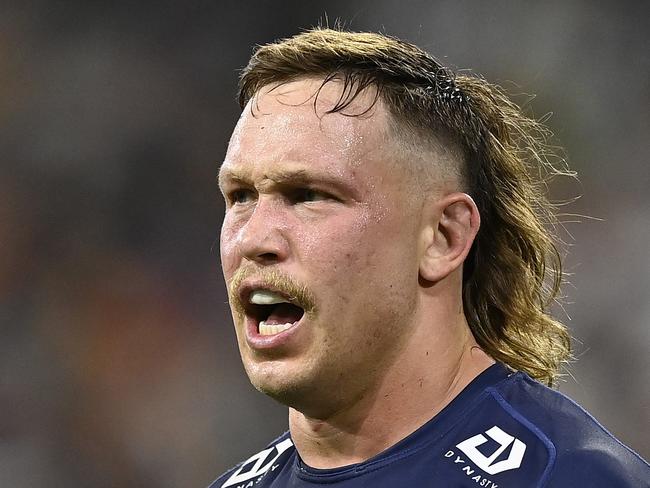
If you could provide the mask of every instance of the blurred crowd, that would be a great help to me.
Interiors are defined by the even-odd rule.
[[[573,166],[580,174],[581,183],[559,182],[553,191],[558,199],[582,193],[583,197],[565,208],[568,280],[565,305],[555,312],[572,327],[578,360],[561,388],[582,403],[622,440],[649,458],[650,382],[650,260],[647,251],[650,234],[649,156],[650,61],[645,2],[630,2],[627,10],[602,2],[412,2],[410,9],[385,1],[308,3],[230,2],[50,2],[42,0],[0,4],[0,487],[203,487],[233,463],[261,448],[286,426],[284,409],[251,390],[239,362],[219,265],[218,233],[223,208],[214,178],[239,111],[235,100],[237,70],[245,65],[253,45],[290,35],[325,18],[341,17],[353,29],[381,30],[416,42],[456,68],[471,68],[515,91],[539,94],[530,106],[539,117],[553,110],[549,123],[567,149]]]

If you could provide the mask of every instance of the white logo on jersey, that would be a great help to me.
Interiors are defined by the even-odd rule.
[[[490,475],[494,475],[501,472],[518,468],[520,467],[526,448],[526,444],[505,432],[497,426],[494,426],[485,432],[486,434],[500,445],[493,454],[487,457],[480,452],[477,447],[489,441],[482,433],[460,442],[457,446],[472,461],[481,469]],[[495,461],[512,443],[512,447],[510,453],[507,459],[496,462]]]
[[[234,472],[231,476],[221,487],[226,488],[258,477],[266,473],[271,468],[273,464],[280,456],[284,452],[293,445],[291,440],[288,438],[274,446],[266,449],[252,456],[243,463],[239,469]],[[273,451],[276,451],[275,455],[263,465],[264,462]],[[253,467],[247,468],[251,463],[254,463]],[[241,471],[246,468],[246,472]]]

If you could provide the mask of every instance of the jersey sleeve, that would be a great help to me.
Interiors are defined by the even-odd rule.
[[[650,488],[650,466],[627,447],[611,441],[596,441],[588,445],[583,444],[578,447],[561,451],[555,468],[551,474],[548,487],[580,486],[598,488]]]
[[[524,418],[528,424],[545,436],[555,452],[553,463],[550,467],[547,479],[542,486],[547,487],[630,488],[650,488],[650,466],[637,454],[622,443],[603,427],[597,420],[571,399],[532,380],[527,375],[519,374],[516,379],[498,392],[507,408]]]

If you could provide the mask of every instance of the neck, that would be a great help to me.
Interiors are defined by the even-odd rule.
[[[412,433],[437,414],[448,404],[479,374],[495,362],[478,347],[462,314],[456,316],[456,323],[438,328],[429,324],[416,330],[400,357],[373,387],[356,398],[352,404],[340,406],[324,418],[312,418],[292,408],[289,412],[289,422],[292,439],[303,461],[314,468],[332,468],[362,462],[378,454]]]

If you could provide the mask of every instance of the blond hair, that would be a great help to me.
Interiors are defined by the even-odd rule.
[[[552,153],[546,145],[548,130],[541,124],[523,114],[521,109],[509,99],[502,89],[476,76],[455,74],[418,47],[398,39],[375,33],[354,33],[318,28],[256,49],[240,79],[239,101],[242,108],[264,86],[309,77],[321,77],[324,84],[332,80],[342,81],[341,97],[328,112],[342,112],[366,88],[374,86],[377,100],[381,99],[392,115],[401,134],[415,134],[423,144],[434,139],[459,148],[464,159],[460,172],[468,192],[477,204],[483,222],[463,269],[463,303],[469,326],[479,345],[494,358],[547,384],[554,384],[561,364],[570,356],[570,338],[565,326],[548,314],[547,309],[558,295],[562,277],[561,259],[548,226],[556,224],[553,209],[544,192],[545,177],[569,173],[554,167]]]

